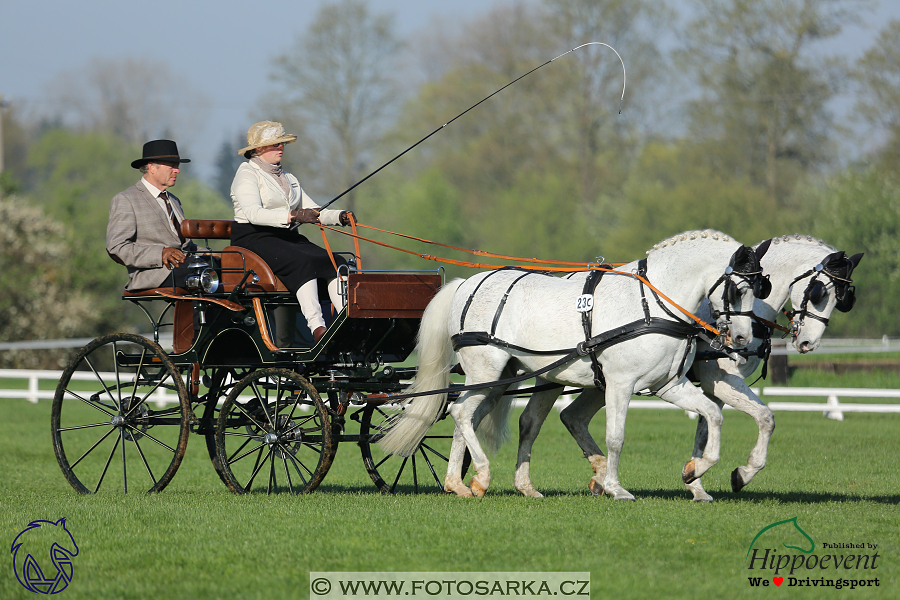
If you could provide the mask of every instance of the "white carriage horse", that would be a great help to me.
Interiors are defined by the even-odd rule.
[[[679,407],[703,415],[710,427],[704,456],[688,462],[683,473],[684,481],[693,481],[717,462],[721,410],[683,376],[693,357],[698,329],[675,314],[674,309],[632,273],[638,273],[675,304],[694,313],[706,296],[720,313],[717,324],[721,331],[727,328],[730,345],[737,348],[752,342],[751,312],[755,293],[767,284],[759,268],[759,255],[719,231],[686,232],[656,245],[646,258],[605,274],[590,292],[585,284],[518,270],[492,271],[446,284],[428,306],[421,322],[417,350],[420,367],[411,393],[445,389],[456,349],[466,377],[466,392],[449,408],[456,425],[444,488],[463,496],[484,494],[490,483],[489,462],[474,432],[518,374],[539,374],[544,381],[579,387],[604,386],[607,409],[608,462],[599,454],[605,464],[602,488],[618,499],[634,499],[617,481],[628,404],[633,393],[646,388]],[[410,455],[444,408],[446,392],[413,398],[379,443],[387,453]],[[475,472],[470,489],[463,484],[460,475],[466,446],[470,452]],[[495,435],[505,426],[506,414],[494,415],[482,429]],[[585,316],[593,305],[592,324]]]
[[[754,313],[773,323],[790,296],[794,310],[790,312],[792,341],[794,348],[801,353],[811,352],[817,348],[834,309],[847,313],[855,304],[855,289],[852,285],[851,274],[864,255],[858,254],[850,257],[814,237],[796,234],[773,238],[768,251],[761,262],[764,272],[771,277],[772,292],[767,299],[755,301]],[[747,363],[741,364],[728,358],[700,360],[711,349],[701,341],[693,371],[704,392],[720,406],[727,404],[753,417],[759,428],[758,439],[748,458],[748,464],[736,468],[731,475],[732,491],[739,492],[765,466],[769,441],[775,425],[772,412],[751,389],[744,379],[753,373],[767,354],[772,329],[757,329],[752,343],[740,353],[747,355]],[[695,439],[694,456],[701,456],[706,442],[706,423],[700,418]],[[697,501],[712,501],[699,478],[686,485]]]
[[[754,307],[754,314],[772,323],[793,290],[792,303],[795,307],[792,333],[794,346],[801,352],[810,352],[817,347],[834,307],[846,312],[852,308],[855,296],[850,275],[863,255],[848,257],[813,237],[796,235],[763,241],[756,248],[766,249],[761,259],[761,267],[771,283],[771,293],[765,298],[757,298]],[[757,323],[752,344],[738,352],[746,359],[739,361],[714,351],[701,339],[698,346],[698,357],[719,354],[717,360],[694,360],[693,372],[705,393],[721,407],[723,402],[752,416],[758,424],[759,437],[746,466],[736,468],[732,474],[732,488],[736,492],[749,482],[765,465],[768,443],[775,424],[773,414],[750,389],[743,379],[753,373],[760,364],[759,347],[768,347],[771,330]],[[584,452],[595,472],[589,486],[594,493],[600,493],[605,466],[600,450],[587,429],[590,420],[604,405],[603,396],[596,389],[585,389],[559,416]],[[533,487],[529,474],[531,449],[543,422],[561,391],[557,389],[534,393],[520,418],[520,434],[515,485],[524,495],[536,497],[542,495]],[[698,423],[693,457],[701,457],[706,444],[707,424],[702,417]],[[694,501],[712,501],[698,478],[685,484],[694,495]],[[713,313],[705,302],[698,313],[701,318],[710,318]],[[571,280],[583,281],[586,273],[579,273]]]

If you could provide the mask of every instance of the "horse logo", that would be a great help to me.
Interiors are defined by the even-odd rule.
[[[749,557],[754,544],[762,534],[778,526],[790,524],[793,526],[793,531],[789,528],[778,531],[787,539],[791,541],[793,540],[789,537],[798,531],[809,544],[809,548],[807,549],[799,546],[791,545],[781,542],[785,548],[797,550],[803,553],[808,554],[812,553],[815,548],[815,544],[813,540],[797,523],[797,517],[793,518],[773,523],[765,527],[755,536],[748,549],[747,557]],[[806,542],[801,540],[801,543],[805,546]]]
[[[55,522],[43,520],[32,521],[13,541],[11,549],[16,577],[25,588],[35,593],[48,594],[55,594],[64,590],[72,580],[73,570],[72,558],[78,555],[78,548],[73,537],[66,527],[65,517]],[[41,560],[46,568],[48,556],[56,570],[55,574],[49,567],[45,572],[38,560]]]

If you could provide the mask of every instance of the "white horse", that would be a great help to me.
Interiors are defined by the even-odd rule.
[[[795,235],[772,238],[770,247],[761,262],[764,272],[771,277],[772,293],[764,300],[756,300],[754,313],[773,323],[789,297],[794,308],[791,329],[793,347],[802,354],[817,349],[834,308],[847,313],[856,301],[850,274],[863,257],[862,253],[850,257],[812,236]],[[703,390],[720,408],[724,403],[753,417],[759,428],[758,439],[748,458],[748,464],[736,468],[731,475],[732,491],[739,492],[765,466],[769,441],[775,425],[773,413],[758,397],[744,380],[755,372],[761,361],[757,350],[768,343],[771,330],[758,333],[745,351],[748,359],[743,365],[727,358],[694,361],[693,371]],[[695,501],[713,501],[699,478],[685,485],[693,493]],[[701,456],[706,442],[706,424],[701,418],[696,429],[694,456]],[[698,356],[712,349],[702,341],[698,348]]]
[[[671,302],[690,312],[696,311],[706,296],[721,314],[716,325],[728,331],[730,345],[737,348],[752,342],[753,287],[762,278],[756,253],[722,233],[708,230],[684,233],[656,245],[647,258],[616,270],[622,273],[638,273],[670,299],[666,303],[634,276],[606,272],[592,293],[585,295],[583,283],[514,270],[493,271],[448,283],[429,304],[421,322],[417,350],[420,363],[412,393],[447,388],[455,348],[466,375],[467,390],[449,409],[457,425],[444,488],[463,496],[483,496],[490,483],[489,461],[473,431],[493,409],[515,375],[523,373],[539,374],[543,381],[580,387],[603,385],[607,411],[608,460],[597,450],[596,460],[603,462],[604,477],[595,483],[617,499],[635,499],[618,482],[618,468],[628,404],[633,393],[646,388],[679,407],[703,415],[709,426],[704,456],[688,461],[682,474],[686,482],[700,476],[718,461],[718,443],[721,411],[683,376],[696,348],[685,317],[677,314]],[[405,456],[413,452],[444,406],[446,393],[414,397],[379,443],[386,452]],[[482,429],[488,445],[494,444],[506,421],[506,411],[498,411]],[[463,484],[460,474],[466,446],[470,451],[475,472],[470,489]],[[601,374],[593,368],[589,351],[584,356],[569,352],[581,342],[594,349]],[[593,304],[591,340],[586,342],[581,310]]]
[[[849,257],[813,237],[795,235],[764,241],[767,250],[761,257],[761,266],[770,279],[771,290],[767,297],[755,300],[754,313],[772,323],[793,290],[792,304],[798,308],[792,329],[793,344],[802,353],[809,352],[817,348],[833,308],[849,311],[854,299],[850,276],[863,255]],[[768,443],[775,424],[772,413],[743,380],[754,372],[762,359],[757,354],[758,347],[768,343],[771,333],[764,326],[755,330],[753,342],[740,353],[747,358],[739,362],[727,357],[706,361],[694,360],[693,371],[705,393],[721,407],[725,403],[752,416],[759,426],[759,437],[746,466],[738,467],[732,474],[732,487],[736,492],[749,482],[765,465]],[[588,486],[597,494],[603,491],[596,485],[602,478],[605,466],[599,448],[588,431],[589,420],[604,406],[603,396],[593,389],[587,389],[559,414],[562,421],[584,451],[596,474]],[[543,422],[561,391],[557,389],[535,393],[520,417],[520,438],[515,487],[527,496],[541,497],[531,484],[529,472],[531,449]],[[701,457],[706,443],[707,425],[702,417],[698,423],[693,457]],[[712,501],[698,478],[685,485],[693,492],[695,501]],[[708,319],[711,315],[710,305],[705,301],[697,316]],[[698,347],[698,356],[713,351],[702,339]],[[571,279],[582,282],[587,274],[579,273]]]

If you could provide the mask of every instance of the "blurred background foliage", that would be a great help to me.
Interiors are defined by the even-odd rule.
[[[342,198],[335,207],[352,208],[364,223],[457,246],[510,255],[589,262],[600,256],[619,262],[639,258],[653,243],[685,230],[716,228],[748,244],[793,232],[812,235],[850,253],[867,253],[855,275],[859,299],[855,310],[832,320],[829,336],[900,336],[900,183],[900,22],[891,22],[874,32],[872,48],[854,64],[821,48],[872,6],[865,0],[697,0],[682,28],[672,5],[641,0],[540,0],[512,5],[498,4],[455,29],[441,28],[401,40],[390,17],[365,0],[340,0],[323,6],[308,30],[298,32],[268,68],[272,83],[247,121],[278,119],[301,139],[287,148],[285,166],[320,203],[334,197],[485,96],[551,58],[589,40],[610,43],[625,59],[628,82],[621,114],[622,66],[610,49],[593,45],[553,62],[470,112]],[[87,67],[74,81],[57,81],[57,112],[26,117],[15,104],[1,109],[4,165],[0,178],[0,278],[0,340],[54,339],[147,328],[142,316],[120,301],[125,272],[105,254],[105,232],[110,198],[140,178],[129,165],[150,133],[163,131],[177,140],[203,102],[200,92],[191,92],[196,102],[175,105],[139,89],[147,73],[125,58]],[[231,218],[229,190],[244,132],[232,132],[223,140],[214,179],[201,182],[185,167],[174,190],[191,218]],[[364,243],[364,266],[379,269],[436,269],[437,263]],[[421,253],[498,264],[498,259],[472,258],[461,253],[364,230],[362,234]],[[837,122],[832,103],[849,95],[855,104],[855,122]],[[162,69],[155,87],[190,87]],[[22,365],[25,358],[0,352],[0,366]],[[448,276],[470,276],[473,269],[448,266]],[[349,250],[349,239],[331,234],[333,244]]]

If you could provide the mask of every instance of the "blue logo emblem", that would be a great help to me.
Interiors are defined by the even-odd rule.
[[[42,520],[33,521],[14,540],[11,549],[16,577],[25,588],[35,593],[48,594],[55,594],[64,590],[72,580],[73,572],[72,558],[78,555],[78,548],[71,534],[66,527],[65,517],[55,522]]]

